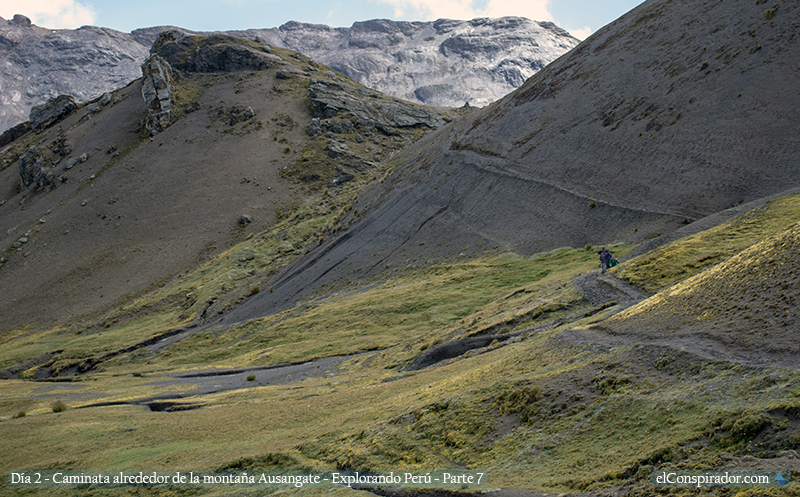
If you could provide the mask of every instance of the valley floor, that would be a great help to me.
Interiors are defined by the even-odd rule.
[[[55,329],[34,342],[22,334],[2,350],[6,366],[22,353],[29,361],[6,369],[0,401],[4,414],[0,434],[7,441],[0,465],[7,472],[25,469],[240,471],[300,470],[417,471],[484,468],[490,476],[489,492],[498,497],[551,495],[664,495],[672,492],[651,486],[650,474],[665,470],[766,471],[800,474],[800,362],[797,353],[795,306],[800,231],[796,195],[777,199],[713,227],[630,258],[603,275],[597,268],[595,248],[563,249],[530,257],[507,254],[416,268],[364,288],[334,292],[290,311],[224,328],[217,325],[179,326],[163,321],[159,333],[152,333],[152,316],[137,314],[134,319],[70,334]],[[320,494],[460,495],[461,487],[424,491],[401,489],[331,490]],[[180,489],[180,495],[228,495],[223,489]],[[93,361],[75,360],[72,350],[88,350],[96,351]],[[148,328],[121,348],[115,337]],[[633,247],[611,246],[622,257]],[[151,489],[152,495],[171,495],[173,491]],[[187,294],[179,281],[174,293]],[[797,495],[796,485],[784,495]]]

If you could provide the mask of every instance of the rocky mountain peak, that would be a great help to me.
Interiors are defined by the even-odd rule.
[[[365,85],[395,96],[430,105],[459,106],[465,103],[482,106],[492,102],[519,86],[534,73],[578,44],[578,40],[552,23],[532,21],[521,17],[483,18],[464,21],[445,19],[429,22],[402,22],[380,19],[354,23],[352,27],[335,29],[293,22],[280,26],[280,41],[284,46],[301,52],[334,68]]]

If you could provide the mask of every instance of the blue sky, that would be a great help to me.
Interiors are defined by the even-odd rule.
[[[581,39],[635,7],[642,0],[357,0],[121,0],[0,0],[0,16],[9,19],[16,13],[26,15],[37,25],[50,28],[74,28],[84,25],[95,25],[126,32],[137,28],[162,25],[173,25],[197,31],[205,31],[276,27],[290,20],[339,26],[350,26],[353,22],[377,18],[400,20],[434,20],[440,18],[465,19],[514,15],[540,20],[553,21]]]

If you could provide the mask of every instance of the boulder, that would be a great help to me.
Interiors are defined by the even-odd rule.
[[[112,97],[111,93],[107,92],[106,92],[98,99],[97,103],[102,107],[106,106],[107,105],[112,102]]]
[[[62,94],[49,100],[45,103],[33,107],[30,112],[29,120],[33,129],[38,130],[44,129],[49,127],[60,121],[77,109],[77,104],[73,96]]]
[[[19,14],[15,14],[13,17],[11,22],[21,27],[31,27],[32,23],[30,19],[26,16]]]

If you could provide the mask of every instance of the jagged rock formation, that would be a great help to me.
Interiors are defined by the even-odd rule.
[[[459,106],[467,102],[479,106],[491,103],[519,86],[534,73],[578,44],[578,40],[552,23],[533,21],[516,16],[494,19],[485,18],[462,21],[443,19],[431,22],[399,22],[380,19],[354,23],[351,28],[332,28],[327,26],[289,22],[280,27],[276,37],[270,32],[260,33],[261,37],[305,54],[336,69],[364,85],[401,98],[430,105]],[[258,35],[252,30],[241,34]]]
[[[467,102],[479,106],[492,102],[517,87],[536,71],[576,45],[579,41],[551,23],[542,23],[520,18],[501,18],[466,21],[404,22],[377,20],[355,23],[350,29],[289,22],[279,28],[232,31],[228,34],[298,51],[334,68],[355,80],[389,95],[430,105],[460,106]],[[267,45],[261,53],[240,44],[210,42],[183,61],[171,60],[171,56],[194,48],[182,45],[182,34],[199,34],[187,30],[153,27],[136,30],[129,34],[103,28],[83,27],[76,30],[50,30],[34,26],[25,16],[15,16],[13,20],[0,19],[0,59],[8,62],[0,77],[0,131],[26,120],[31,107],[61,93],[73,95],[78,102],[85,102],[113,89],[127,84],[141,75],[140,68],[161,31],[168,29],[170,34],[159,40],[156,51],[176,69],[203,72],[251,67],[266,67],[270,62]],[[216,41],[222,41],[224,35],[215,34]],[[220,65],[220,60],[227,61],[227,68]],[[233,53],[219,53],[222,48]]]
[[[264,49],[260,52],[255,50],[242,39],[232,36],[218,33],[202,38],[191,36],[177,29],[169,29],[159,34],[151,49],[151,53],[159,55],[173,67],[182,71],[207,73],[252,70],[256,71],[269,69],[278,58],[269,54]]]
[[[142,95],[148,113],[145,126],[153,134],[162,131],[169,125],[172,117],[172,96],[171,87],[173,79],[171,66],[160,55],[155,54],[150,56],[142,66],[143,81],[142,86]]]
[[[341,112],[349,113],[359,128],[370,129],[376,127],[383,133],[389,135],[396,134],[391,128],[413,128],[423,126],[434,129],[439,127],[445,123],[441,116],[427,108],[395,99],[391,100],[386,99],[374,92],[361,88],[355,88],[335,82],[320,80],[312,77],[309,88],[311,103],[317,118],[325,119],[332,118]],[[320,127],[335,129],[335,124],[323,122]]]

